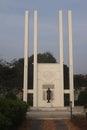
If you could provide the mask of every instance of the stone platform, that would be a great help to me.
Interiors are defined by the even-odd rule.
[[[26,117],[26,118],[35,119],[56,119],[54,120],[59,119],[69,119],[71,117],[70,108],[69,107],[65,107],[63,108],[59,109],[61,108],[48,108],[50,109],[46,108],[40,108],[38,109],[32,108],[29,110],[28,111]],[[84,110],[83,107],[74,107],[72,110],[72,114],[84,114]]]

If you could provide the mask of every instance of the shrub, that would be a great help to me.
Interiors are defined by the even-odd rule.
[[[9,130],[11,128],[12,124],[11,120],[7,118],[7,117],[0,113],[0,130]]]
[[[7,99],[11,99],[16,100],[17,99],[16,94],[15,96],[12,92],[8,92],[6,96]]]
[[[12,130],[12,128],[19,125],[25,117],[27,109],[27,104],[24,102],[19,100],[5,99],[0,99],[0,111],[1,115],[0,118],[1,123],[0,121],[0,126],[5,127],[3,128],[7,127],[3,125],[6,124],[8,126],[7,129],[2,129],[5,130],[10,130],[11,129]]]
[[[79,105],[83,105],[87,104],[87,92],[82,92],[79,94],[78,101]]]

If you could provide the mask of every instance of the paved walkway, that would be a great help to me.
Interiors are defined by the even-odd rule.
[[[34,120],[29,130],[41,130],[42,128],[43,121],[41,120]]]
[[[32,120],[32,124],[29,128],[29,130],[68,130],[67,126],[65,124],[62,119],[70,118],[70,114],[68,111],[68,113],[64,111],[60,111],[62,110],[58,111],[31,111],[27,112],[26,118]]]
[[[20,129],[17,130],[68,130],[67,126],[66,125],[63,120],[64,119],[70,119],[70,111],[65,110],[49,111],[42,111],[38,110],[40,111],[36,110],[37,111],[33,110],[35,111],[28,111],[26,116],[26,120],[29,122],[25,123],[25,121],[23,125]],[[79,109],[75,109],[77,110],[73,111],[74,114],[79,112],[81,113],[80,111],[76,111]],[[83,114],[83,111],[82,112]]]
[[[30,130],[68,130],[67,126],[66,126],[62,120],[34,120],[32,124],[29,129]]]

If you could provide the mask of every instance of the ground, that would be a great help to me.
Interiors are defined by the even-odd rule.
[[[70,119],[58,120],[48,120],[50,119],[46,120],[36,120],[26,119],[20,126],[20,127],[15,130],[36,130],[34,129],[41,130],[81,130],[75,126],[71,123]]]
[[[81,130],[79,128],[72,124],[72,123],[69,119],[65,119],[67,120],[64,120],[64,122],[67,126],[68,130]]]

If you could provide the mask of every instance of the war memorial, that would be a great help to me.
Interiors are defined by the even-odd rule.
[[[69,55],[68,53],[69,65],[69,89],[64,89],[64,84],[63,63],[64,59],[63,54],[63,20],[62,11],[61,9],[58,13],[58,19],[59,19],[58,23],[59,37],[58,35],[59,43],[59,49],[60,59],[58,63],[37,63],[37,57],[38,51],[37,53],[38,43],[38,33],[37,35],[38,29],[38,13],[35,9],[34,14],[34,61],[33,65],[34,69],[33,85],[33,89],[28,89],[28,51],[29,31],[29,12],[27,11],[25,11],[25,32],[24,51],[24,80],[23,97],[23,101],[27,102],[28,94],[33,94],[33,108],[36,109],[48,109],[52,108],[56,109],[60,108],[61,109],[65,107],[64,102],[65,95],[68,95],[69,101],[72,102],[72,106],[74,107],[74,95],[73,76],[73,59],[72,40],[72,13],[70,9],[68,12],[68,16],[67,14],[68,20],[68,45],[69,51],[68,49]]]

